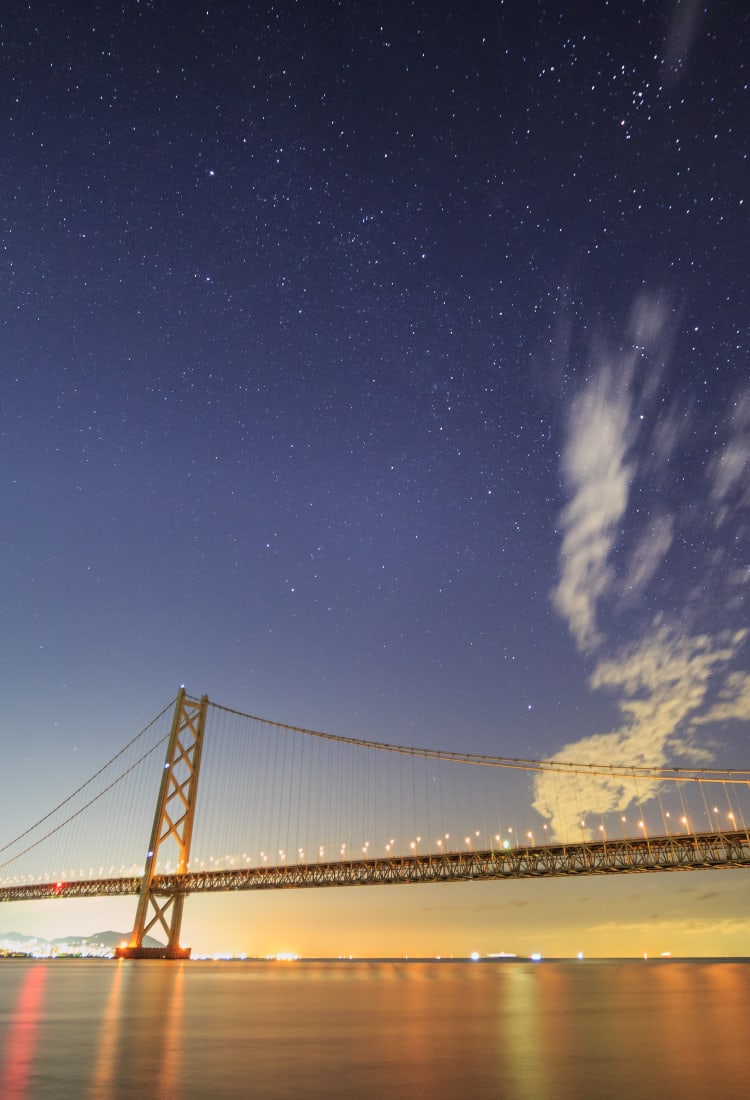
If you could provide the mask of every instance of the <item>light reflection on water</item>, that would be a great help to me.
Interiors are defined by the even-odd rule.
[[[102,1019],[99,1044],[94,1065],[89,1094],[92,1100],[96,1100],[100,1097],[110,1096],[114,1093],[117,1049],[120,1035],[120,997],[125,968],[117,966],[114,974]]]
[[[167,981],[163,988],[162,995],[166,1009],[161,1056],[157,1078],[157,1096],[178,1096],[180,1091],[180,1073],[182,1049],[183,991],[186,967],[178,965],[176,969],[162,968]]]
[[[48,974],[44,968],[32,966],[25,971],[16,992],[9,1021],[5,1028],[4,1060],[0,1074],[0,1095],[6,1100],[19,1100],[29,1094],[31,1069],[34,1063],[39,1035],[45,981]]]
[[[0,1096],[5,1100],[87,1097],[91,1100],[138,1096],[145,1098],[252,1097],[370,1097],[397,1096],[526,1098],[536,1100],[669,1097],[744,1096],[750,1063],[745,1035],[750,1011],[750,964],[742,961],[514,962],[209,963],[3,960],[0,964]]]

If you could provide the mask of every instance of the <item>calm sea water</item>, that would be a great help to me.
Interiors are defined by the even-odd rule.
[[[390,962],[204,963],[0,960],[0,1097],[4,1100],[47,1098],[107,1098],[338,1097],[521,1098],[555,1100],[746,1097],[750,1084],[750,963],[743,961],[510,962],[490,963]]]

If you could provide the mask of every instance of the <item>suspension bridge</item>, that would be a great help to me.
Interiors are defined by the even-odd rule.
[[[750,867],[750,771],[688,770],[655,766],[538,761],[410,747],[319,732],[251,716],[181,691],[175,700],[75,791],[15,837],[0,844],[0,901],[116,896],[138,898],[131,944],[117,950],[120,957],[186,958],[191,950],[180,945],[181,914],[188,894],[230,891],[450,882]],[[165,947],[145,947],[142,940],[154,929],[166,938]],[[146,847],[148,819],[154,821]]]

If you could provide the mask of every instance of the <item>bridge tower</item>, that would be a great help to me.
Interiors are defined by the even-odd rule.
[[[154,889],[153,882],[162,845],[168,845],[161,857],[174,853],[178,875],[187,872],[196,801],[197,787],[208,703],[208,697],[204,695],[199,701],[188,698],[185,689],[181,687],[176,700],[173,719],[133,931],[128,945],[116,949],[116,958],[153,958],[170,959],[189,958],[191,949],[180,946],[180,932],[185,894],[178,890],[160,894]],[[143,947],[143,939],[156,925],[167,938],[166,947]]]

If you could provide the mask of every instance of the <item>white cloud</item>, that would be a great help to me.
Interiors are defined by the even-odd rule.
[[[711,757],[707,749],[697,746],[691,733],[698,709],[703,705],[711,681],[735,657],[748,631],[726,632],[714,639],[706,635],[691,635],[657,622],[645,640],[626,648],[615,657],[600,661],[589,681],[592,689],[608,689],[620,697],[618,705],[625,721],[617,731],[594,735],[566,745],[556,753],[556,760],[611,767],[663,768],[677,755],[697,763],[706,763]],[[593,817],[598,823],[608,814],[623,814],[634,805],[638,810],[656,794],[656,781],[617,775],[601,775],[594,780],[548,772],[536,779],[534,807],[552,826],[554,834],[563,839],[580,836],[580,821]]]
[[[616,537],[618,524],[626,509],[632,470],[626,461],[629,439],[630,401],[628,375],[617,377],[612,367],[605,366],[588,384],[574,403],[569,416],[568,438],[563,457],[563,472],[572,497],[561,516],[563,538],[560,555],[561,575],[552,595],[555,608],[567,622],[580,648],[586,652],[592,649],[601,641],[596,622],[597,601],[611,589],[614,576],[609,560]]]
[[[750,672],[744,671],[738,671],[730,674],[720,692],[717,703],[703,714],[694,718],[694,723],[703,724],[735,720],[743,720],[750,723]]]
[[[726,632],[715,638],[705,635],[691,636],[657,623],[655,632],[613,659],[601,661],[590,678],[591,687],[612,689],[624,696],[618,705],[626,717],[632,763],[653,766],[663,765],[667,759],[667,748],[692,754],[696,751],[690,741],[677,732],[683,721],[702,705],[712,676],[734,658],[745,637],[746,631]]]
[[[673,313],[664,297],[644,292],[635,298],[625,332],[629,349],[618,356],[593,354],[601,364],[571,405],[567,419],[567,435],[562,457],[562,472],[570,499],[559,518],[562,532],[559,579],[551,595],[554,607],[566,622],[580,650],[592,653],[603,641],[597,621],[597,611],[604,598],[621,591],[612,558],[637,471],[630,453],[639,432],[647,428],[673,342]],[[637,593],[644,588],[657,569],[672,540],[672,520],[660,514],[632,555],[625,584]],[[651,446],[642,458],[643,472],[662,473],[684,430],[688,418],[672,409],[650,428]]]
[[[608,774],[593,780],[586,770],[543,773],[534,784],[534,805],[560,838],[580,839],[582,820],[589,836],[605,822],[607,830],[627,814],[631,829],[645,805],[662,793],[654,780],[629,776],[627,768],[657,769],[689,764],[703,767],[714,758],[708,725],[750,716],[750,672],[737,672],[739,651],[747,634],[745,608],[750,577],[746,551],[750,525],[750,461],[750,386],[741,391],[720,423],[727,424],[726,435],[705,465],[710,489],[697,478],[690,498],[691,484],[676,480],[676,464],[671,461],[694,429],[698,411],[676,403],[660,387],[672,347],[674,314],[659,297],[643,294],[633,306],[626,334],[632,348],[618,359],[601,357],[599,369],[586,383],[569,410],[561,467],[570,499],[560,515],[559,575],[551,597],[581,651],[599,657],[588,684],[591,690],[609,692],[620,713],[614,729],[568,742],[555,755],[555,760],[622,769],[623,775]],[[613,610],[613,597],[620,597],[620,629],[643,620],[633,610],[647,608],[651,624],[636,642],[613,651],[601,629],[605,610]],[[668,619],[659,610],[656,578],[670,580],[664,591],[671,607],[680,607],[680,621]],[[671,567],[667,578],[664,566],[667,555]],[[623,530],[630,538],[617,544]]]

